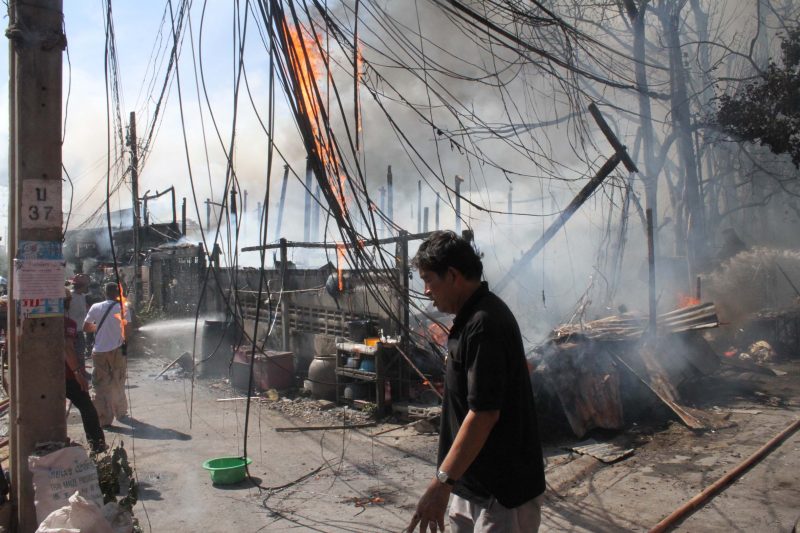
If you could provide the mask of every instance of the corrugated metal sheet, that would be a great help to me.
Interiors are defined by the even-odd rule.
[[[580,336],[599,341],[615,341],[636,340],[642,336],[647,327],[647,318],[640,316],[627,314],[620,316],[614,316],[579,324],[566,324],[555,329],[550,338],[557,342],[576,336]],[[717,327],[719,323],[714,304],[709,302],[674,310],[661,315],[657,319],[658,334],[676,333]]]

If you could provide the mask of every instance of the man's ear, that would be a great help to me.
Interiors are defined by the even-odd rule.
[[[453,282],[455,282],[458,280],[458,276],[462,274],[459,271],[453,267],[448,267],[448,273],[453,275]]]

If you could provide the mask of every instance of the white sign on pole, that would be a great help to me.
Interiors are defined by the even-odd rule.
[[[14,259],[14,300],[29,299],[63,299],[65,295],[64,280],[65,262],[58,259],[54,260],[48,259],[24,260]]]
[[[61,225],[62,221],[61,196],[61,181],[48,179],[22,179],[22,191],[21,204],[19,212],[21,229],[51,228],[55,225]]]

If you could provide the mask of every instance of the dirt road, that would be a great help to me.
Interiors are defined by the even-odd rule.
[[[369,434],[391,426],[343,431],[276,432],[273,428],[293,426],[306,422],[260,403],[252,403],[247,454],[254,459],[249,471],[260,487],[246,481],[230,487],[213,486],[201,462],[214,457],[244,453],[244,401],[215,401],[242,395],[220,381],[198,381],[193,389],[189,378],[153,379],[170,358],[157,356],[131,358],[129,373],[130,410],[135,420],[128,424],[115,423],[107,438],[123,442],[135,463],[140,485],[140,501],[134,510],[146,532],[201,531],[213,532],[300,531],[351,532],[402,531],[418,498],[434,470],[436,436],[406,429],[373,438]],[[674,421],[662,421],[613,436],[614,441],[634,448],[634,455],[611,465],[563,450],[572,443],[551,444],[546,448],[548,489],[541,531],[645,531],[689,498],[724,474],[800,415],[800,363],[782,365],[787,374],[780,377],[727,371],[698,387],[695,404],[728,419],[728,428],[696,434]],[[800,514],[800,437],[797,433],[708,504],[680,524],[676,531],[789,531]],[[71,413],[69,432],[77,440],[83,439],[79,418]]]

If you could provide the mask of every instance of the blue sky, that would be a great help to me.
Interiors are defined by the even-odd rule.
[[[105,35],[103,6],[99,0],[68,0],[63,3],[68,50],[64,55],[63,93],[66,122],[63,161],[75,185],[75,197],[86,201],[73,207],[73,222],[78,222],[92,213],[104,200],[107,148],[106,96],[104,74]],[[171,38],[168,25],[161,26],[165,2],[127,2],[113,4],[119,70],[121,113],[126,124],[130,111],[136,111],[139,138],[144,137],[162,84]],[[202,57],[209,100],[220,129],[220,136],[227,142],[230,137],[233,95],[233,3],[208,2],[201,44],[199,35],[202,4],[193,5],[191,27],[196,52],[202,46]],[[213,198],[219,199],[225,174],[223,150],[213,131],[207,107],[203,110],[208,150],[204,150],[190,37],[187,27],[179,61],[184,114],[199,202],[211,195],[209,182],[215,184]],[[180,197],[189,196],[191,218],[193,213],[176,84],[173,80],[155,140],[140,176],[140,193],[160,191],[174,184]],[[241,141],[235,156],[243,186],[249,189],[249,208],[255,211],[257,198],[263,196],[266,179],[265,157],[266,141],[257,123],[248,98],[242,93],[237,132]],[[256,30],[251,19],[245,59],[250,85],[258,105],[265,109],[267,93],[264,81],[267,53],[256,38]],[[7,106],[0,106],[0,141],[6,146],[8,138]],[[7,181],[7,151],[0,149],[0,183]],[[127,190],[112,200],[112,207],[128,208],[130,196]],[[153,204],[154,217],[166,216],[168,204]],[[0,69],[8,71],[7,54],[0,54]],[[65,183],[63,208],[68,209],[69,186]],[[7,84],[0,85],[0,98],[7,100]],[[288,152],[302,157],[296,146]]]

